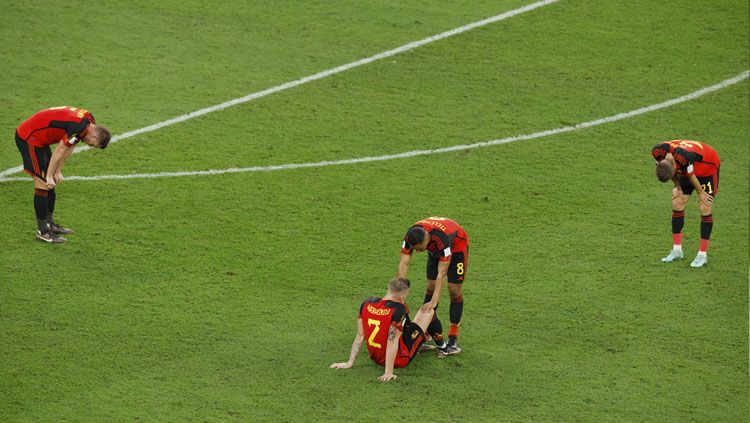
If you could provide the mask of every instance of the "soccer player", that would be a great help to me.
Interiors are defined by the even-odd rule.
[[[377,379],[384,382],[398,378],[393,372],[394,368],[404,367],[410,363],[417,353],[425,338],[425,331],[435,311],[427,305],[423,305],[415,316],[413,322],[409,319],[408,308],[404,302],[409,293],[410,283],[408,279],[396,278],[390,281],[386,295],[382,298],[370,297],[361,304],[357,324],[357,333],[351,349],[350,356],[348,362],[333,363],[329,368],[340,369],[347,369],[352,367],[360,351],[363,341],[367,339],[367,347],[371,359],[385,368],[384,374]]]
[[[110,131],[105,127],[96,125],[94,118],[88,110],[64,106],[46,109],[36,113],[21,123],[16,129],[15,140],[23,161],[24,171],[33,177],[35,189],[34,204],[38,229],[36,233],[37,240],[49,243],[61,243],[67,240],[60,235],[73,234],[72,230],[61,226],[55,223],[53,215],[56,197],[55,186],[63,180],[62,169],[66,160],[72,153],[76,145],[81,141],[94,148],[105,149],[111,138]],[[52,145],[57,145],[53,153],[51,149]]]
[[[406,278],[413,251],[421,252],[428,251],[426,292],[424,303],[436,310],[435,316],[427,329],[436,345],[438,358],[460,353],[461,349],[457,344],[458,331],[464,306],[462,287],[468,268],[468,255],[469,239],[463,228],[456,221],[442,217],[431,217],[417,222],[409,228],[403,240],[397,274],[398,278]],[[437,307],[447,277],[450,296],[450,318],[449,341],[445,344],[442,332],[442,324],[437,315]]]
[[[662,258],[662,262],[671,262],[684,258],[682,247],[682,232],[685,214],[684,210],[693,191],[697,192],[701,217],[701,235],[699,251],[690,266],[696,268],[704,266],[707,262],[707,251],[713,226],[712,205],[717,194],[719,182],[720,158],[716,151],[710,146],[702,142],[686,140],[674,140],[657,144],[652,150],[652,155],[657,162],[656,174],[659,181],[665,182],[671,179],[675,185],[672,191],[672,219],[673,249],[666,257]]]

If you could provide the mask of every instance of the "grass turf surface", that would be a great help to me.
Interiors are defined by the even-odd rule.
[[[4,420],[346,420],[372,418],[381,409],[431,420],[739,421],[748,414],[748,164],[748,80],[721,91],[672,108],[582,131],[483,149],[369,164],[289,171],[127,181],[68,181],[59,186],[56,216],[79,232],[64,246],[38,245],[33,239],[32,183],[0,182],[4,287],[0,299],[0,416]],[[66,175],[196,170],[358,157],[489,140],[579,123],[678,97],[748,69],[748,4],[734,0],[708,9],[693,4],[562,2],[325,79],[69,159]],[[0,146],[2,168],[20,164],[10,133],[18,122],[41,107],[69,104],[90,108],[100,122],[121,133],[345,63],[525,4],[508,1],[412,5],[292,2],[271,6],[125,3],[90,6],[97,17],[87,31],[60,31],[78,22],[78,14],[51,4],[7,6],[9,20],[35,12],[33,24],[0,27],[6,55],[0,100],[13,106],[0,110],[0,129],[9,136]],[[374,380],[383,371],[362,354],[352,371],[332,371],[327,365],[347,358],[358,304],[368,295],[381,295],[396,266],[401,235],[412,222],[429,215],[449,215],[465,225],[473,243],[461,337],[465,352],[445,360],[419,356],[394,383],[383,385]],[[669,188],[656,182],[649,150],[659,139],[701,138],[718,149],[723,161],[708,268],[688,269],[699,236],[696,200],[688,206],[685,229],[686,261],[668,266],[658,261],[670,248]],[[412,262],[412,309],[422,300],[423,254]],[[95,58],[79,66],[80,44]],[[447,295],[438,312],[447,323]]]

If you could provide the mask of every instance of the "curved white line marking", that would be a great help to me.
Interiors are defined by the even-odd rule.
[[[232,173],[259,172],[292,169],[310,168],[381,161],[450,152],[504,144],[516,141],[534,139],[587,128],[621,120],[658,110],[695,99],[709,93],[722,89],[740,82],[750,77],[750,69],[738,75],[711,86],[703,88],[689,94],[660,103],[607,117],[585,122],[572,126],[567,126],[529,134],[470,144],[465,144],[435,149],[419,150],[387,155],[339,160],[251,167],[192,171],[112,175],[88,176],[74,176],[66,177],[66,180],[84,180],[131,179],[193,176],[214,175]],[[0,178],[0,182],[11,181],[26,181],[30,178],[12,177],[14,178]]]
[[[293,81],[209,107],[145,127],[124,133],[112,138],[111,143],[153,131],[211,113],[260,98],[339,73],[382,59],[406,52],[427,44],[459,34],[480,27],[503,20],[534,9],[554,3],[560,0],[543,0],[491,17],[431,36],[427,38],[409,43],[381,53],[327,70]],[[23,171],[22,165],[0,172],[0,182],[7,175],[13,174]],[[90,150],[89,146],[75,149],[74,153]]]

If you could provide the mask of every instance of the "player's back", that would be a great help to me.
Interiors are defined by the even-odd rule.
[[[673,149],[672,153],[674,157],[677,169],[676,170],[677,174],[683,176],[693,172],[698,176],[707,176],[713,174],[720,167],[720,157],[714,148],[704,142],[685,140],[674,140],[669,142]],[[694,169],[690,167],[694,165]]]
[[[699,157],[702,162],[718,164],[720,161],[719,155],[713,147],[703,142],[687,140],[674,140],[669,142],[673,148],[672,152],[678,149],[695,154]]]
[[[90,123],[95,123],[94,119],[88,111],[82,109],[64,106],[65,107],[55,107],[42,110],[29,117],[18,126],[16,131],[20,137],[33,145],[42,146],[53,144],[64,138],[67,134],[66,127],[70,122],[80,123],[83,119],[87,119]]]
[[[405,316],[407,312],[404,304],[390,300],[385,300],[381,298],[371,297],[363,302],[360,309],[360,316],[364,330],[365,340],[371,359],[380,365],[384,365],[388,338],[388,333],[391,326],[394,321],[398,322]]]

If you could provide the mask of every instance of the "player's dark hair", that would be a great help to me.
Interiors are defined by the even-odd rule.
[[[406,241],[410,248],[420,244],[423,242],[427,234],[426,230],[419,226],[412,226],[408,231],[406,237]]]
[[[388,290],[392,292],[399,293],[406,291],[410,288],[410,281],[405,278],[400,278],[396,277],[390,281],[388,286]]]
[[[108,128],[101,126],[97,126],[98,132],[99,145],[101,149],[105,149],[108,145],[111,139],[111,133],[108,129]]]
[[[671,163],[666,160],[662,160],[657,164],[656,169],[656,175],[659,181],[665,182],[671,179],[674,175],[675,171],[674,167]]]

